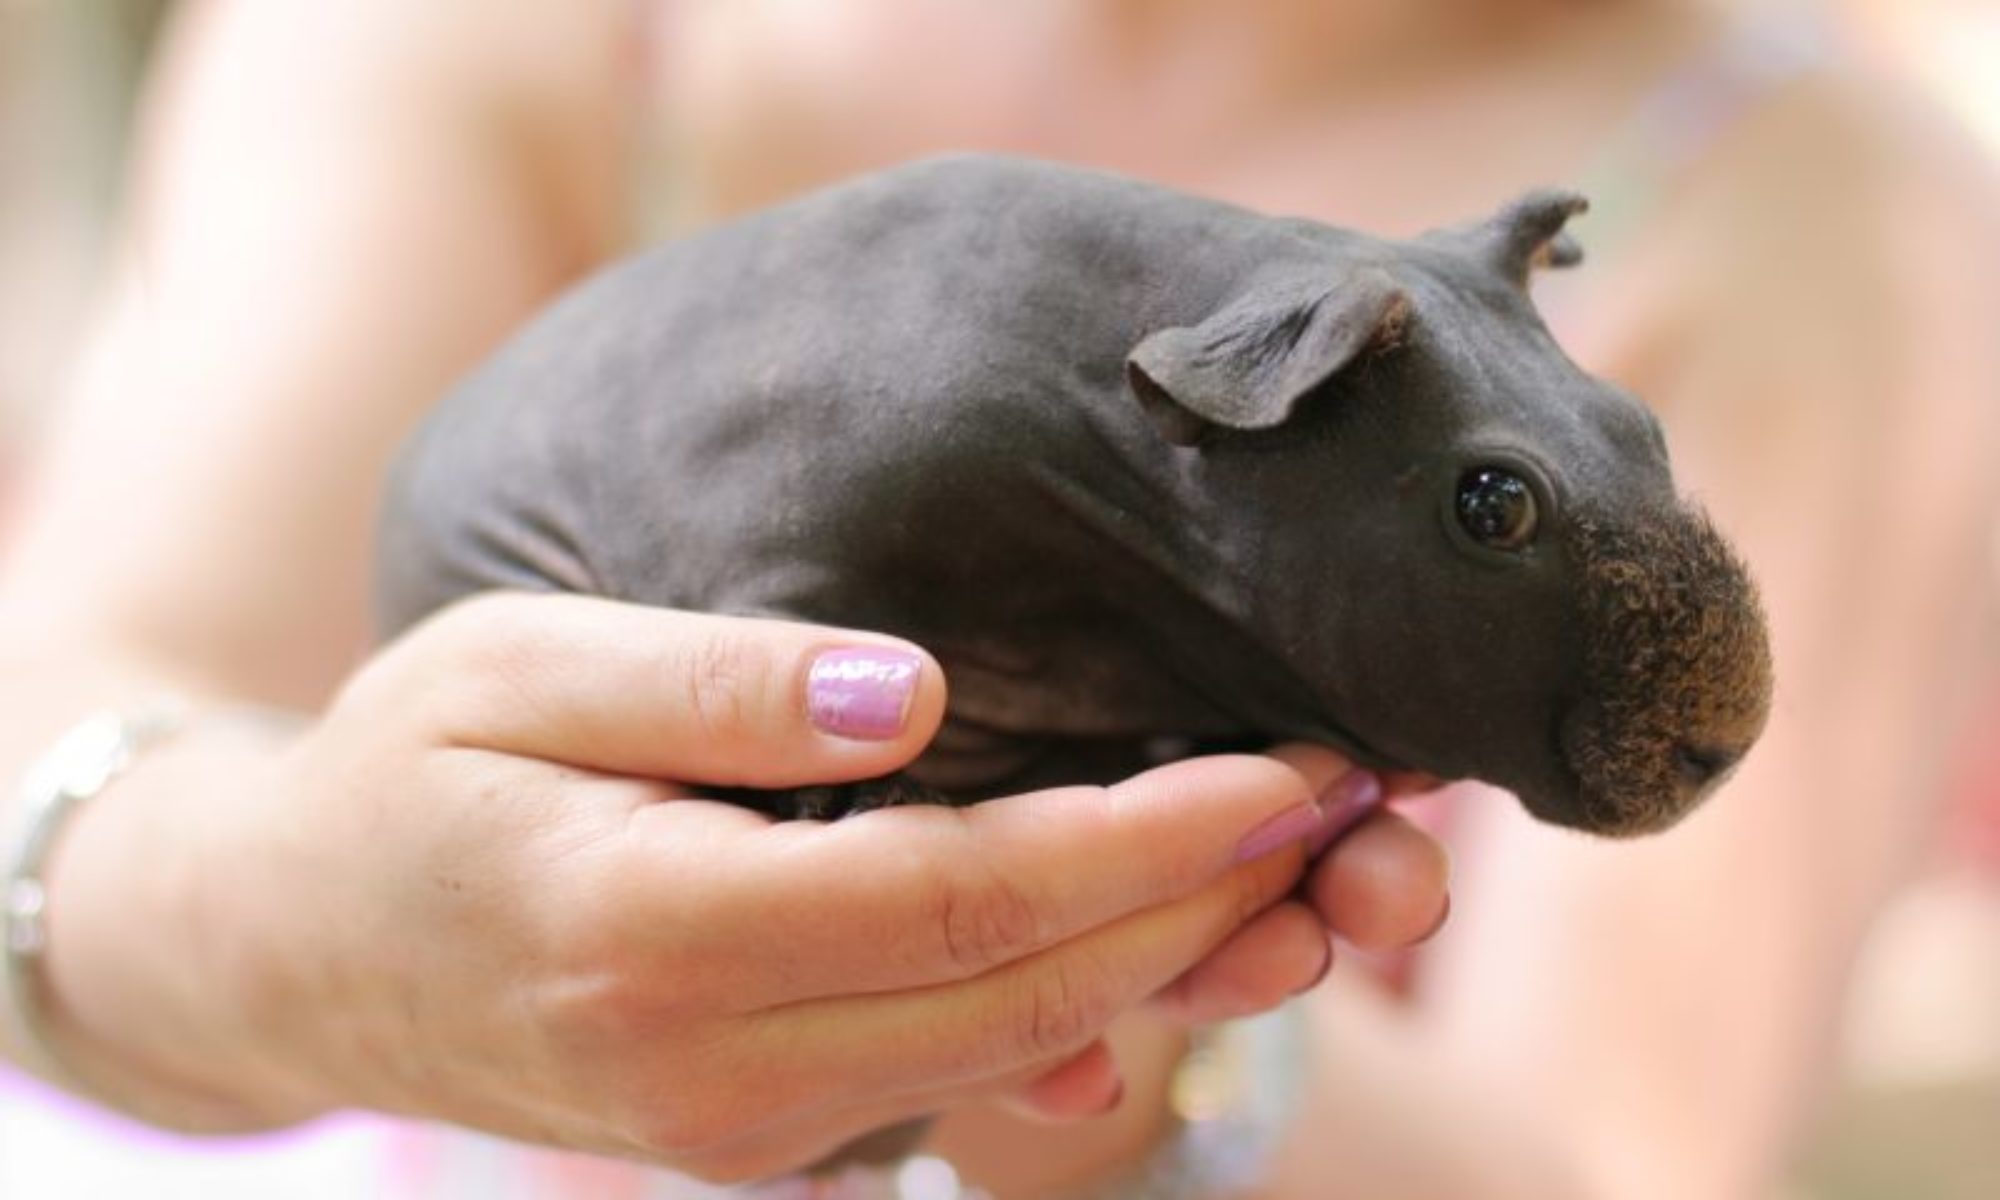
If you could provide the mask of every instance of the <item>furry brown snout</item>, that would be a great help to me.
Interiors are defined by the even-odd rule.
[[[1773,686],[1768,635],[1754,585],[1743,566],[1702,513],[1686,509],[1654,510],[1610,520],[1590,513],[1574,517],[1565,542],[1580,583],[1577,615],[1584,641],[1584,694],[1559,731],[1564,757],[1579,781],[1580,824],[1594,832],[1623,837],[1664,829],[1689,812],[1740,760],[1763,730]]]

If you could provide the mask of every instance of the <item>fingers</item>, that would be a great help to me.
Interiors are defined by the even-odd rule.
[[[1026,1083],[1007,1099],[1006,1106],[1012,1111],[1037,1119],[1053,1122],[1068,1122],[1100,1115],[1116,1107],[1123,1098],[1124,1080],[1107,1042],[1099,1037],[1080,1053]]]
[[[1103,1033],[1111,1021],[1189,970],[1249,919],[1289,891],[1297,869],[1274,854],[1237,869],[1183,900],[1138,912],[1039,953],[962,982],[895,993],[827,999],[771,1014],[789,1025],[789,1035],[827,1048],[820,1068],[855,1091],[881,1093],[978,1079],[1078,1053]],[[882,1046],[895,1046],[894,1055],[881,1054]]]
[[[1100,1039],[1060,1062],[1036,1064],[996,1076],[939,1088],[919,1088],[893,1095],[878,1096],[789,1115],[776,1115],[766,1124],[700,1152],[675,1156],[674,1166],[715,1183],[738,1183],[811,1167],[865,1139],[879,1139],[887,1132],[899,1138],[938,1114],[967,1103],[994,1099],[1016,1114],[1052,1122],[1067,1122],[1104,1114],[1117,1106],[1124,1096],[1124,1080],[1106,1040]]]
[[[494,594],[454,606],[415,631],[392,652],[402,683],[423,689],[440,737],[461,744],[609,772],[725,786],[784,787],[864,778],[897,770],[923,749],[942,717],[946,692],[941,671],[925,652],[897,639],[786,622],[697,614],[568,595]]]
[[[1433,933],[1445,917],[1450,871],[1449,857],[1440,842],[1396,813],[1373,813],[1337,843],[1313,869],[1306,891],[1313,905],[1337,936],[1366,949],[1385,949],[1412,944]]]
[[[1316,858],[1381,803],[1385,788],[1383,776],[1376,772],[1354,766],[1336,752],[1323,746],[1299,743],[1279,745],[1269,752],[1270,756],[1296,769],[1313,789],[1321,810],[1321,822],[1306,843],[1307,857]]]
[[[705,907],[732,914],[730,922],[693,930],[685,953],[722,963],[745,958],[729,952],[733,930],[754,929],[764,952],[753,966],[783,972],[793,999],[903,989],[971,978],[1143,910],[1188,897],[1224,878],[1245,854],[1271,857],[1278,894],[1304,867],[1303,845],[1319,822],[1310,790],[1298,772],[1265,758],[1227,755],[1172,764],[1106,788],[1076,787],[1005,798],[964,809],[924,806],[870,812],[829,825],[786,823],[751,830],[738,845],[680,832],[702,814],[667,805],[647,814],[644,857],[652,901],[665,911],[686,905],[685,879],[700,877]],[[738,999],[769,994],[752,980],[736,978],[721,991]]]
[[[1285,746],[1272,753],[1317,782],[1324,820],[1307,848],[1315,857],[1331,848],[1313,867],[1305,904],[1279,904],[1242,928],[1214,953],[1162,992],[1156,1002],[1169,1016],[1192,1025],[1262,1012],[1318,982],[1333,965],[1331,936],[1371,949],[1406,946],[1437,930],[1448,907],[1449,862],[1440,844],[1412,823],[1382,810],[1382,797],[1433,783],[1428,777],[1350,769],[1339,756],[1316,746]]]
[[[1437,839],[1404,818],[1381,808],[1385,794],[1403,795],[1437,786],[1436,778],[1412,772],[1377,773],[1346,767],[1343,759],[1322,747],[1290,744],[1271,753],[1321,783],[1318,792],[1324,817],[1307,850],[1316,857],[1307,890],[1308,899],[1335,935],[1365,949],[1388,949],[1418,942],[1439,928],[1447,909],[1450,868],[1448,854]],[[1184,988],[1199,992],[1228,971],[1224,963],[1184,981]]]
[[[1290,997],[1316,985],[1333,967],[1334,951],[1326,926],[1315,912],[1304,904],[1287,902],[1274,906],[1240,929],[1210,955],[1159,993],[1154,1004],[1176,1022],[1191,1026],[1217,1022],[1268,1011]]]

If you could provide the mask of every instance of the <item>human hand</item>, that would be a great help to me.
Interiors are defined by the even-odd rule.
[[[1358,768],[1327,747],[1293,744],[1274,748],[1269,757],[1294,769],[1322,809],[1321,827],[1306,841],[1307,875],[1294,894],[1244,925],[1218,950],[1159,996],[1162,1008],[1184,1024],[1204,1024],[1265,1011],[1301,989],[1301,973],[1311,963],[1307,986],[1325,976],[1334,963],[1333,938],[1369,951],[1401,949],[1422,941],[1440,928],[1449,912],[1449,859],[1436,838],[1385,805],[1387,799],[1433,788],[1435,779],[1411,773],[1377,773]]]
[[[1161,990],[1192,1017],[1263,1004],[1311,982],[1324,962],[1326,935],[1308,906],[1278,903],[1300,880],[1316,785],[1338,762],[1321,751],[1176,763],[1109,788],[1064,788],[960,809],[894,808],[827,824],[773,821],[658,779],[768,788],[878,776],[915,757],[944,708],[940,672],[921,656],[902,731],[870,741],[826,734],[807,722],[804,679],[819,651],[853,645],[909,653],[899,642],[821,629],[643,609],[576,597],[498,596],[451,609],[381,654],[262,780],[259,803],[229,805],[228,833],[205,841],[229,869],[206,875],[199,926],[223,934],[212,1019],[241,1030],[246,1046],[201,1068],[236,1059],[292,1110],[354,1105],[425,1115],[541,1142],[659,1161],[712,1179],[760,1176],[808,1164],[862,1133],[976,1097],[1015,1093],[1055,1114],[1089,1109],[1114,1075],[1098,1037],[1109,1020]],[[1367,843],[1356,833],[1317,872],[1369,894]],[[104,993],[56,963],[59,987],[77,998]],[[84,906],[71,926],[74,965],[91,941]]]

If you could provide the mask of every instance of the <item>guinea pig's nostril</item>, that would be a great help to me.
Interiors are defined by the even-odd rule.
[[[1682,743],[1674,749],[1674,766],[1684,783],[1697,790],[1705,787],[1732,768],[1740,759],[1742,752],[1723,748]]]

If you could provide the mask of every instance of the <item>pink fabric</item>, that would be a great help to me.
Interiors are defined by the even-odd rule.
[[[0,1195],[7,1200],[75,1200],[79,1198],[143,1196],[150,1200],[261,1200],[278,1195],[290,1200],[344,1200],[350,1196],[381,1196],[382,1137],[388,1123],[372,1118],[345,1115],[265,1136],[204,1139],[181,1137],[133,1123],[56,1091],[15,1072],[0,1068]]]

